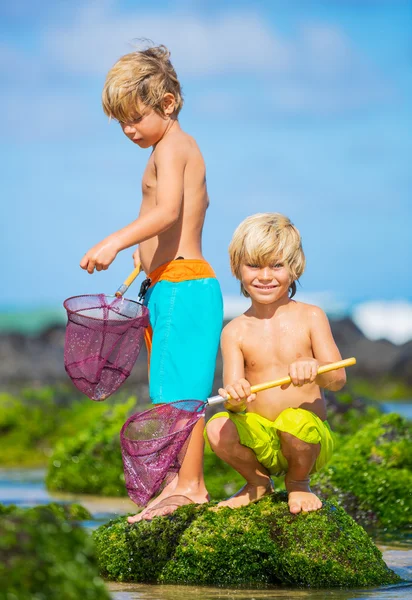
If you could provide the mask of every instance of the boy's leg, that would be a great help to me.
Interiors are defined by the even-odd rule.
[[[288,469],[285,478],[285,484],[288,494],[288,501],[290,512],[296,514],[302,511],[306,512],[318,510],[322,507],[322,503],[318,497],[312,493],[309,485],[310,481],[310,475],[315,465],[316,460],[320,452],[320,443],[315,444],[305,442],[291,434],[283,431],[279,431],[279,435],[281,442],[281,450],[288,464]]]
[[[224,461],[239,472],[246,480],[246,484],[233,496],[227,500],[220,502],[218,506],[226,506],[232,508],[246,505],[253,501],[257,500],[269,493],[273,491],[272,483],[268,472],[258,461],[254,452],[249,448],[241,444],[238,432],[236,426],[229,418],[220,417],[214,419],[209,422],[206,428],[210,445],[214,452]]]
[[[199,504],[208,502],[209,498],[205,484],[203,474],[203,464],[204,442],[203,434],[204,426],[204,419],[200,419],[194,428],[191,435],[186,453],[180,470],[177,476],[163,489],[161,493],[147,505],[144,510],[132,517],[127,518],[129,523],[133,523],[142,520],[150,520],[157,516],[165,516],[172,513],[178,508],[186,504],[195,503]]]
[[[154,333],[150,369],[150,396],[155,403],[172,402],[180,399],[199,398],[206,399],[211,391],[223,315],[221,294],[218,282],[214,279],[200,279],[176,283],[162,281],[154,287],[149,306],[151,317],[156,316],[152,325]],[[167,487],[137,515],[128,519],[131,523],[141,520],[169,514],[181,505],[189,503],[203,503],[209,500],[203,477],[203,460],[204,442],[203,438],[204,420],[202,419],[193,430],[182,466],[178,474]]]

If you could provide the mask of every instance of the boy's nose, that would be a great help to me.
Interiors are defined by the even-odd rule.
[[[127,134],[134,134],[136,131],[134,127],[130,125],[126,125],[124,128],[124,132]]]
[[[259,279],[264,280],[271,280],[272,278],[272,272],[270,268],[268,267],[264,267],[266,268],[261,269],[259,275]]]

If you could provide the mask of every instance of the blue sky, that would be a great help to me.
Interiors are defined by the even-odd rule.
[[[410,4],[402,1],[330,0],[322,2],[285,0],[168,2],[108,1],[42,1],[16,0],[3,3],[0,9],[2,36],[0,93],[2,109],[0,153],[1,166],[3,284],[0,299],[1,306],[59,305],[68,295],[114,291],[132,268],[131,251],[123,252],[107,272],[89,276],[77,266],[84,252],[107,234],[136,218],[140,201],[140,180],[149,153],[131,144],[101,111],[100,96],[105,74],[121,54],[131,51],[134,38],[147,38],[167,45],[184,89],[185,105],[181,114],[181,125],[197,139],[206,159],[211,204],[204,231],[204,253],[216,269],[225,295],[236,295],[239,289],[228,269],[227,247],[233,230],[244,217],[255,212],[276,211],[289,215],[301,231],[308,263],[301,290],[310,297],[323,296],[344,307],[368,301],[412,301],[410,269],[411,245],[412,68]]]

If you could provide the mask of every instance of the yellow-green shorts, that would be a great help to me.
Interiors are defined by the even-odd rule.
[[[320,451],[312,472],[320,470],[331,458],[334,446],[333,434],[327,421],[323,421],[315,414],[307,410],[299,408],[287,408],[277,417],[275,421],[271,421],[255,413],[250,412],[246,413],[220,412],[212,416],[209,422],[220,417],[229,418],[236,426],[241,444],[252,449],[260,463],[274,476],[282,475],[287,472],[288,464],[281,450],[281,445],[278,431],[282,431],[290,434],[305,442],[313,444],[320,444]]]

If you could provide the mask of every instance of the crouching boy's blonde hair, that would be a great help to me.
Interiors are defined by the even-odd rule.
[[[140,116],[138,109],[139,103],[150,107],[163,115],[162,102],[165,94],[172,93],[175,99],[175,109],[173,113],[177,116],[183,105],[183,101],[181,87],[175,71],[169,59],[170,53],[166,47],[162,45],[130,53],[121,57],[112,68],[107,75],[102,94],[102,101],[104,112],[110,117],[124,123],[131,122]]]
[[[296,292],[296,282],[303,273],[305,268],[305,257],[302,246],[300,234],[298,230],[287,217],[278,213],[258,213],[247,218],[238,226],[233,235],[229,248],[231,269],[234,276],[241,281],[240,269],[242,264],[256,265],[262,267],[281,261],[289,271],[291,276],[290,297],[294,296]],[[241,282],[241,291],[244,296],[249,296]]]

